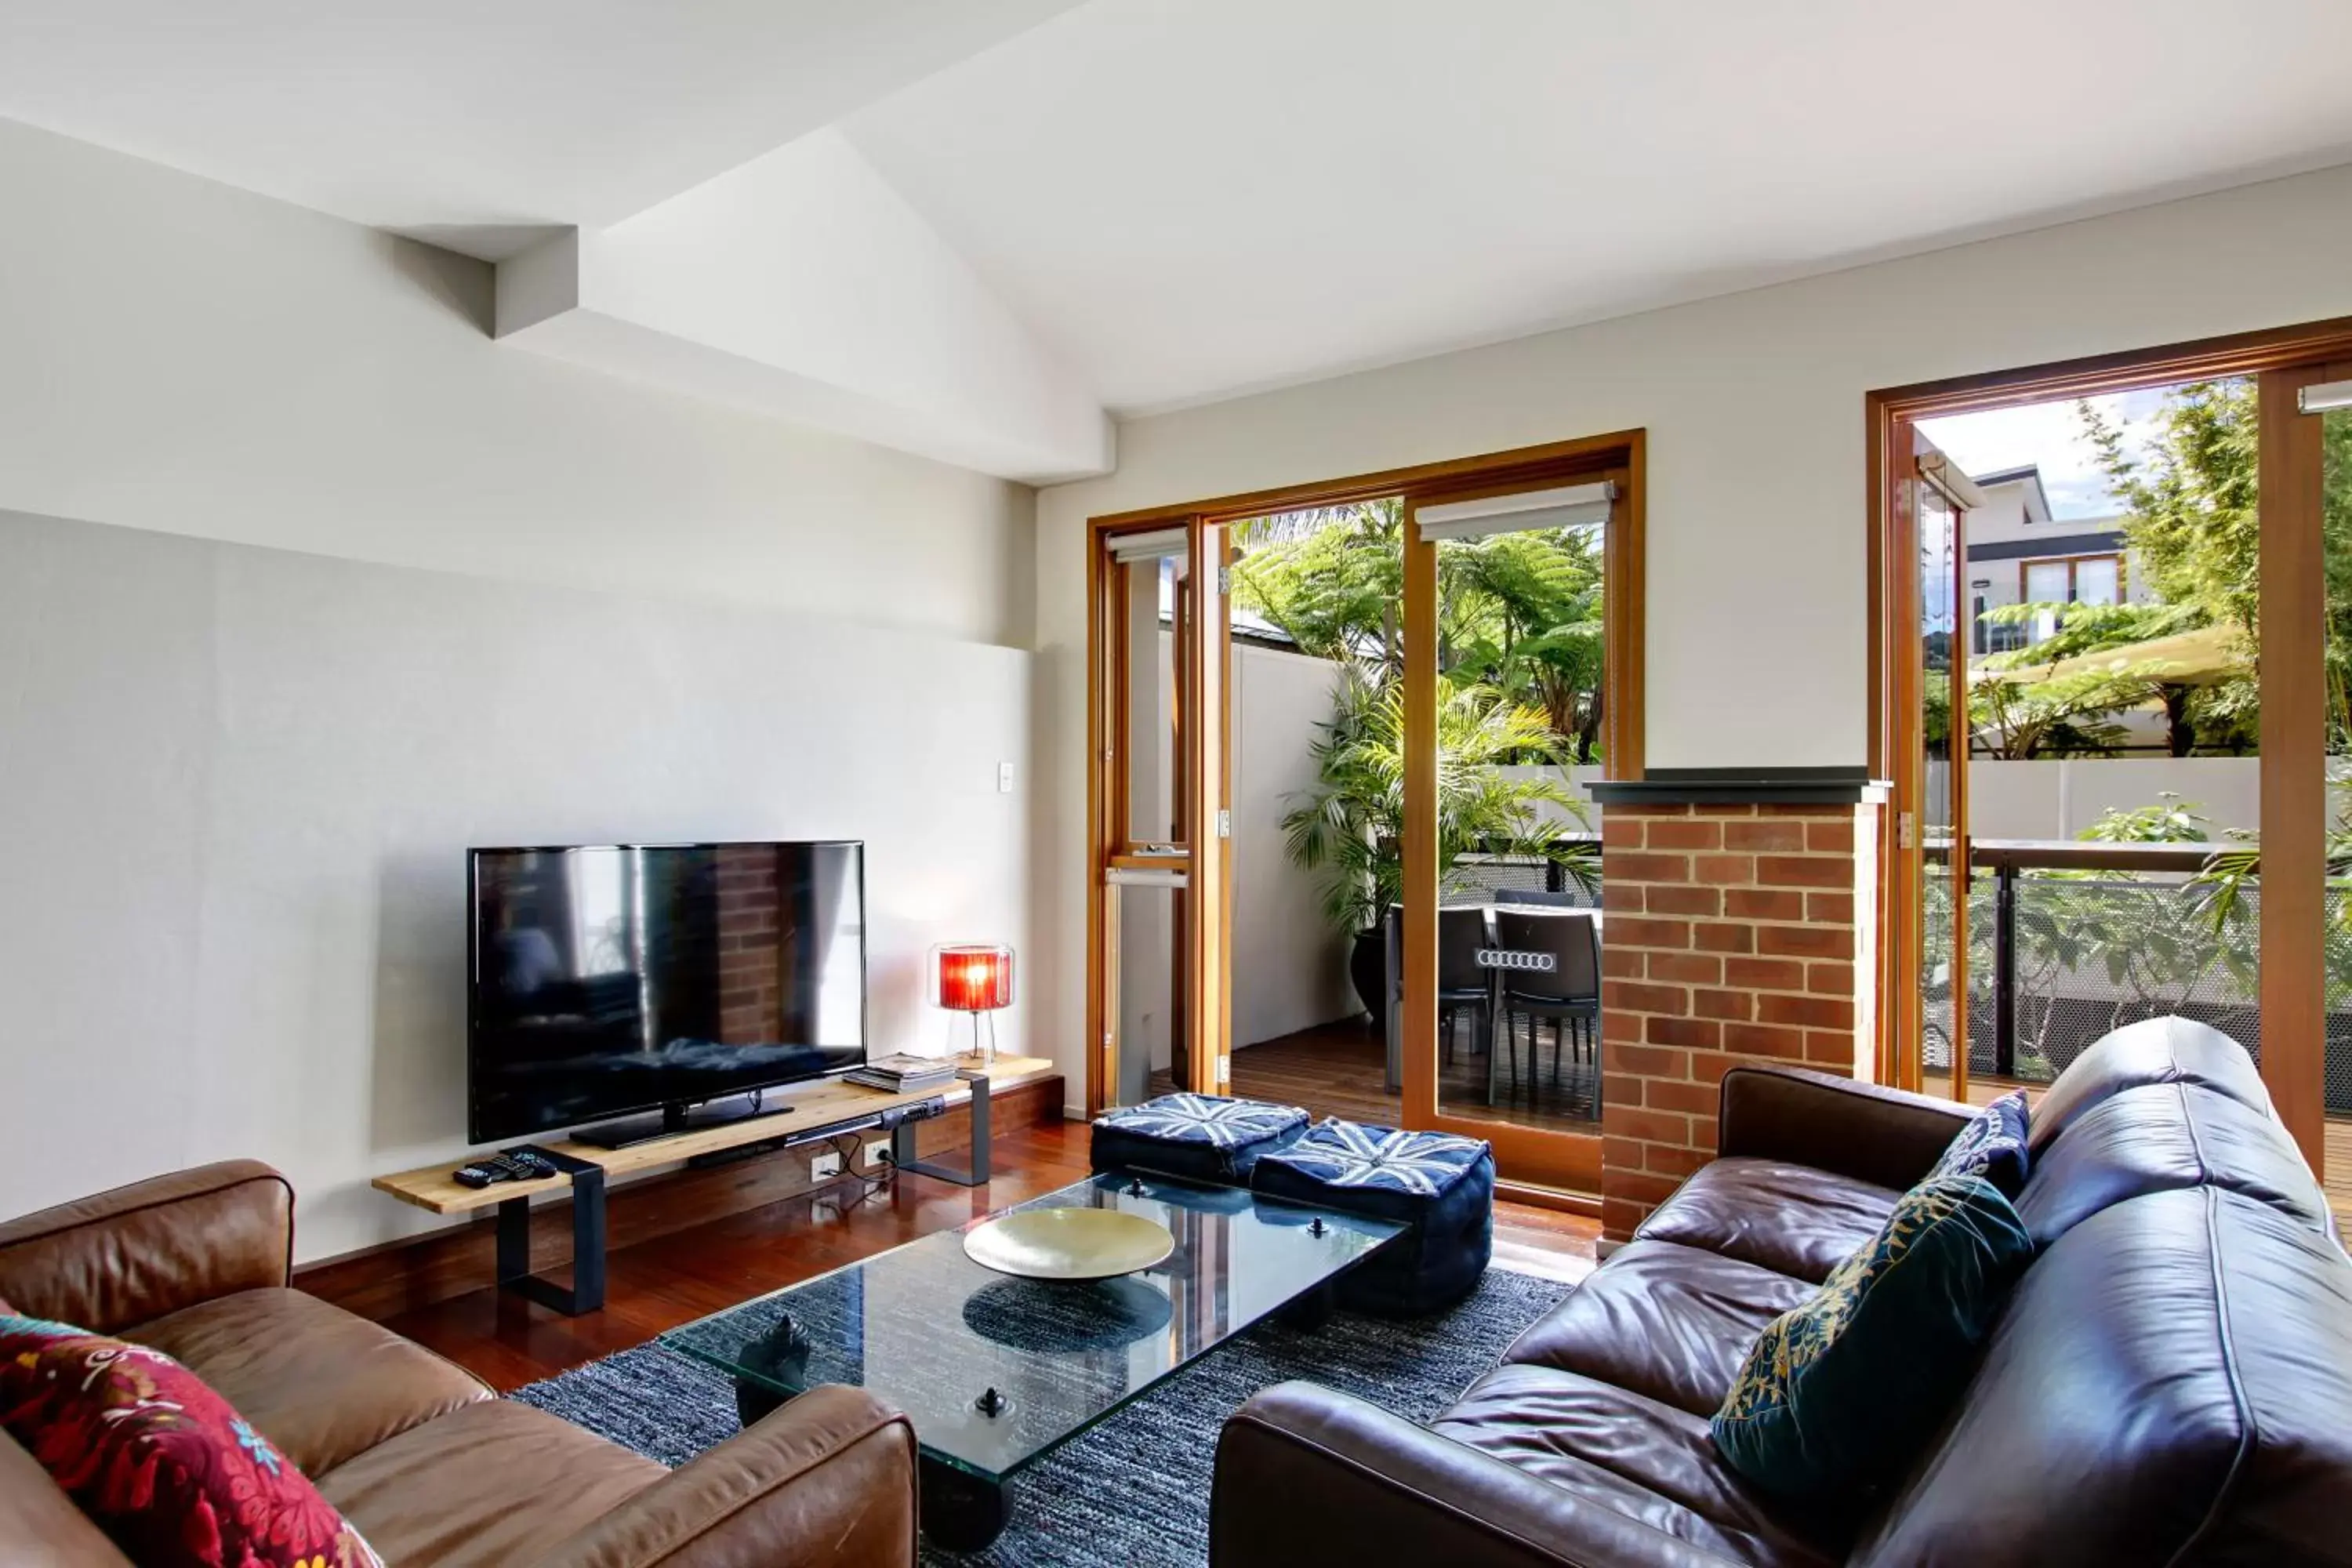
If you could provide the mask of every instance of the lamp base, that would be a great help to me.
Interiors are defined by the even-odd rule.
[[[984,1066],[992,1067],[997,1059],[997,1049],[992,1014],[972,1009],[968,1015],[971,1027],[971,1044],[968,1054],[956,1050],[955,1031],[950,1023],[950,1056],[969,1055],[980,1058]],[[982,1030],[982,1020],[985,1016],[987,1021],[984,1039]]]

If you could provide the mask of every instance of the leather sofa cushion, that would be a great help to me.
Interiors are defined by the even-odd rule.
[[[389,1568],[497,1568],[541,1560],[561,1542],[667,1474],[662,1466],[528,1405],[503,1400],[471,1405],[401,1434],[316,1479],[320,1492],[370,1540]]]
[[[491,1397],[488,1390],[474,1377],[436,1354],[367,1321],[299,1291],[265,1288],[221,1297],[130,1329],[122,1337],[163,1352],[190,1368],[270,1440],[296,1467],[313,1479],[362,1451],[456,1408]]]
[[[2039,1246],[2046,1247],[2083,1220],[2116,1203],[2158,1192],[2211,1183],[2268,1205],[2323,1235],[2333,1235],[2333,1220],[2323,1191],[2311,1174],[2290,1134],[2267,1111],[2186,1079],[2124,1089],[2080,1110],[2065,1131],[2042,1151],[2018,1202],[2019,1211]]]
[[[1573,1373],[1523,1364],[1502,1366],[1471,1387],[1455,1407],[1433,1424],[1434,1432],[1493,1457],[1563,1490],[1562,1508],[1594,1507],[1611,1510],[1731,1561],[1764,1568],[1809,1568],[1843,1560],[1844,1542],[1832,1526],[1766,1500],[1723,1465],[1713,1447],[1706,1419]]]
[[[1928,1563],[2262,1563],[2276,1568],[2343,1562],[2344,1522],[2352,1513],[2352,1264],[2337,1246],[2275,1209],[2214,1186],[2165,1192],[2114,1205],[2079,1223],[2040,1257],[2017,1287],[1964,1403],[1854,1552],[1856,1568]]]
[[[54,1481],[45,1468],[5,1432],[0,1432],[0,1560],[13,1568],[133,1568],[130,1561]]]
[[[2111,1096],[2146,1085],[2174,1082],[2194,1083],[2237,1100],[2266,1116],[2273,1114],[2272,1103],[2252,1059],[2237,1042],[2208,1026],[2179,1016],[2164,1016],[2125,1026],[2105,1036],[2063,1069],[2033,1106],[2029,1130],[2029,1144],[2035,1160],[2083,1113]]]
[[[1531,1364],[1577,1373],[1704,1418],[1722,1405],[1749,1347],[1768,1322],[1815,1294],[1814,1285],[1715,1252],[1664,1241],[1638,1239],[1622,1247],[1553,1311],[1526,1331],[1505,1355],[1505,1364]]]
[[[1900,1193],[1810,1166],[1751,1156],[1718,1159],[1697,1172],[1641,1225],[1636,1237],[1707,1249],[1817,1285],[1856,1249],[1872,1240],[1893,1210]]]

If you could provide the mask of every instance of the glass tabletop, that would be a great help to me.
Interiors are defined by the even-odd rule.
[[[927,1455],[997,1482],[1074,1436],[1203,1352],[1333,1279],[1406,1228],[1401,1224],[1260,1199],[1249,1193],[1108,1173],[1016,1206],[1116,1208],[1151,1218],[1170,1229],[1177,1247],[1167,1261],[1141,1273],[1089,1284],[1033,1281],[990,1272],[966,1257],[962,1237],[983,1219],[921,1239],[660,1335],[662,1343],[731,1374],[740,1384],[785,1397],[829,1382],[863,1386],[908,1413]]]

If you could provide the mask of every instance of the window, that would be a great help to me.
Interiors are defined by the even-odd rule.
[[[2111,605],[2119,603],[2120,563],[2116,556],[2076,561],[2074,596],[2076,602],[2092,605]]]
[[[2122,559],[2118,554],[2027,562],[2024,565],[2024,601],[2038,604],[2083,604],[2112,605],[2122,602]],[[2035,618],[2030,641],[2037,644],[2055,634],[2058,617],[2047,611]]]

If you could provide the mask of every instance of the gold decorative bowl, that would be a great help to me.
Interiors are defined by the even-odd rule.
[[[1139,1215],[1097,1207],[1052,1207],[1014,1211],[982,1222],[965,1234],[964,1249],[973,1261],[992,1270],[1018,1278],[1063,1281],[1100,1280],[1131,1274],[1164,1262],[1175,1249],[1174,1237],[1165,1226]]]

